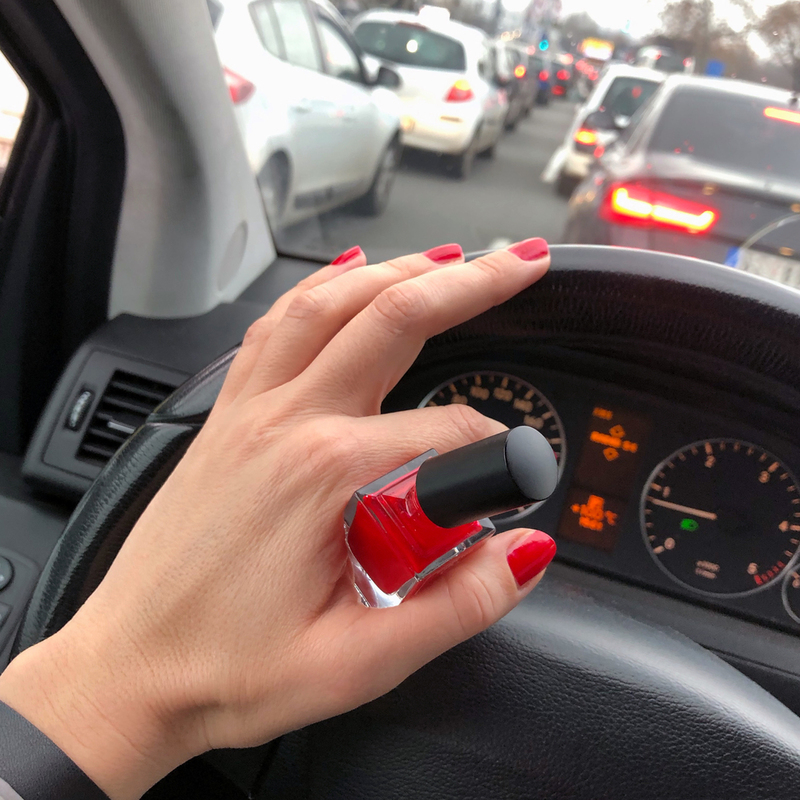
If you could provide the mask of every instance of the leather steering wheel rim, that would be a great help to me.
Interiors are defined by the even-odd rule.
[[[356,711],[282,738],[264,796],[332,798],[587,798],[772,798],[800,785],[800,719],[754,683],[710,653],[676,633],[646,625],[588,598],[580,589],[548,576],[533,596],[502,623],[433,662],[387,696]],[[566,246],[552,248],[553,270],[544,280],[506,304],[438,338],[454,344],[524,330],[544,341],[598,342],[611,349],[625,336],[640,336],[644,353],[668,336],[670,344],[694,352],[701,368],[704,359],[730,358],[755,377],[753,392],[767,381],[784,407],[800,410],[800,293],[716,265],[658,253]],[[42,574],[17,635],[15,654],[60,630],[100,582],[136,520],[203,426],[235,354],[233,349],[188,381],[160,406],[108,464],[74,512]],[[725,339],[753,328],[755,314],[758,330],[746,348],[732,349]],[[648,311],[665,303],[686,322],[648,318]]]

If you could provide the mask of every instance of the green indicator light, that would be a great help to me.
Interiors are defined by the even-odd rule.
[[[680,521],[680,526],[682,530],[693,532],[697,530],[700,524],[695,520],[690,518],[685,518]]]

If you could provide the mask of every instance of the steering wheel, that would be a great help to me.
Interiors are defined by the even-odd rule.
[[[758,800],[790,795],[800,784],[800,719],[765,691],[711,653],[669,629],[653,627],[588,597],[581,588],[549,574],[532,596],[501,623],[439,658],[384,697],[353,712],[283,737],[278,746],[261,796],[361,800],[413,798],[596,800],[600,798],[704,798]],[[727,268],[667,254],[599,247],[552,247],[552,270],[543,280],[503,305],[442,336],[453,343],[486,342],[488,337],[516,337],[649,362],[680,364],[682,372],[725,387],[735,365],[738,389],[800,414],[800,293]],[[205,422],[234,355],[232,350],[181,386],[112,459],[76,509],[43,572],[18,633],[16,653],[62,628],[102,579],[131,528]]]

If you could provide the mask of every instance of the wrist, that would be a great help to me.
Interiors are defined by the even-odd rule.
[[[184,744],[190,738],[180,735],[192,725],[187,718],[163,708],[151,689],[152,673],[146,665],[140,664],[138,655],[119,647],[92,648],[92,638],[74,634],[69,624],[62,631],[18,656],[0,676],[0,700],[21,714],[53,741],[73,762],[113,800],[131,800],[139,797],[163,776],[196,753]]]

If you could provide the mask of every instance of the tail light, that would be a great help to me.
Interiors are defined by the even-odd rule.
[[[450,89],[445,99],[446,102],[460,102],[467,101],[473,98],[474,94],[468,81],[464,79],[458,79]]]
[[[605,146],[602,144],[598,144],[594,150],[594,157],[598,159],[604,155],[605,151]]]
[[[763,113],[766,118],[775,119],[796,124],[800,124],[800,112],[792,111],[774,107],[768,107],[764,109]]]
[[[597,132],[593,130],[585,128],[581,128],[574,134],[574,139],[577,143],[589,146],[593,146],[597,144],[598,138]]]
[[[557,72],[556,76],[558,80],[565,81],[569,80],[571,74],[566,70],[562,69]]]
[[[548,80],[549,78],[549,72],[546,70],[541,70],[539,74],[539,80],[544,82]]]
[[[553,94],[556,95],[560,95],[558,96],[564,95],[564,87],[563,87],[559,85],[555,85],[552,89]]]
[[[525,77],[527,71],[524,65],[520,64],[515,67],[514,71],[514,75],[519,79],[521,79]]]
[[[226,67],[223,70],[224,76],[230,95],[232,102],[236,105],[243,103],[251,97],[254,93],[256,88],[254,84]]]
[[[612,221],[627,223],[634,221],[657,224],[665,227],[683,230],[692,233],[707,233],[718,219],[718,211],[705,205],[636,185],[623,184],[612,186],[604,205],[604,216]]]

